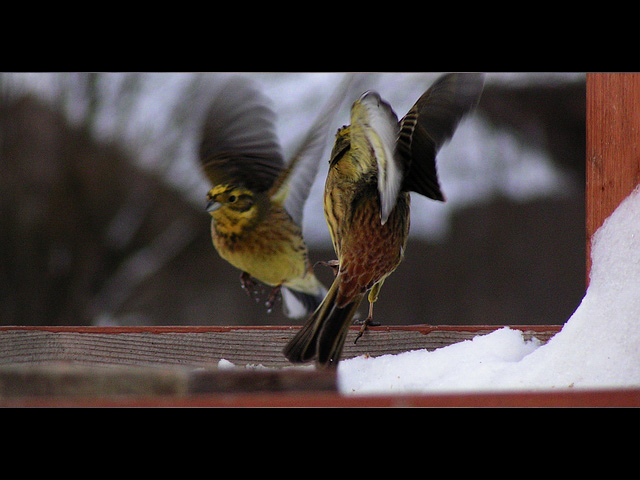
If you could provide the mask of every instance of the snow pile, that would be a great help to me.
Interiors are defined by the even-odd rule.
[[[520,390],[579,387],[594,388],[639,387],[640,382],[640,188],[639,186],[619,206],[592,238],[592,267],[589,287],[580,305],[559,333],[543,346],[535,340],[526,342],[519,331],[504,328],[489,334],[433,351],[420,350],[378,357],[359,357],[341,361],[338,372],[339,385],[341,393],[417,393],[470,390]]]

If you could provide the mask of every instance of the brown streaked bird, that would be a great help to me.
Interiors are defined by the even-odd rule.
[[[303,208],[316,175],[322,153],[329,137],[330,122],[346,95],[352,77],[350,73],[344,77],[308,132],[290,161],[286,165],[275,131],[275,117],[267,99],[250,80],[241,77],[233,78],[223,85],[209,107],[203,126],[199,154],[202,167],[212,186],[207,195],[207,210],[212,217],[211,230],[213,244],[221,257],[240,270],[242,286],[249,292],[256,284],[256,280],[274,288],[267,302],[268,311],[281,293],[284,312],[289,317],[298,318],[313,312],[322,300],[327,290],[315,276],[308,260],[308,250],[302,235]]]
[[[410,191],[438,201],[444,201],[436,170],[436,154],[444,143],[451,139],[461,119],[477,105],[484,85],[484,74],[444,74],[422,95],[400,122],[390,106],[376,92],[366,92],[352,105],[351,124],[338,130],[331,155],[324,195],[324,212],[338,260],[335,265],[336,276],[323,302],[283,350],[285,355],[293,364],[314,361],[320,366],[337,367],[353,317],[368,291],[369,313],[359,334],[372,322],[374,303],[385,280],[402,261],[410,225]]]

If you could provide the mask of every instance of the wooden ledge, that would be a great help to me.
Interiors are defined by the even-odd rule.
[[[496,392],[414,395],[343,395],[338,392],[335,372],[305,367],[292,367],[281,354],[282,348],[299,327],[278,326],[256,327],[216,326],[196,327],[0,327],[0,407],[75,407],[79,406],[112,407],[136,406],[143,407],[299,407],[472,406],[496,407],[505,406],[640,406],[640,389],[600,390],[568,389],[554,391]],[[432,350],[497,330],[504,326],[441,326],[413,325],[373,327],[354,345],[358,327],[352,329],[344,353],[344,359],[366,354],[376,356],[418,349]],[[525,338],[535,337],[544,343],[563,327],[559,326],[508,326],[523,331]],[[225,360],[237,366],[256,366],[248,369],[226,368]]]
[[[282,350],[299,326],[207,326],[185,327],[17,327],[0,327],[0,365],[7,364],[61,362],[70,362],[89,365],[137,365],[141,366],[182,365],[194,367],[213,367],[222,359],[239,366],[258,365],[266,367],[280,367],[291,366],[282,354]],[[369,328],[357,344],[353,343],[359,328],[354,326],[349,333],[343,354],[344,359],[364,355],[377,356],[419,349],[433,350],[497,330],[504,326],[444,326],[412,325],[408,326],[382,326]],[[525,340],[535,336],[544,343],[560,330],[562,326],[509,326],[524,332]]]
[[[588,407],[640,407],[640,389],[608,389],[606,390],[568,390],[529,392],[498,392],[478,393],[407,395],[343,395],[325,392],[303,393],[261,393],[210,395],[197,395],[179,398],[156,396],[147,396],[127,397],[123,396],[97,397],[18,398],[0,399],[0,407],[19,407],[40,408],[45,407],[66,408],[85,407],[108,408],[264,408],[268,407],[281,408],[314,408],[318,407],[333,408],[431,407],[436,408],[454,407],[515,408],[553,407],[559,408]]]

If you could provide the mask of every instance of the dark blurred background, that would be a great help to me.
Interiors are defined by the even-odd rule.
[[[215,89],[228,74],[204,73],[1,73],[0,81],[0,325],[258,325],[303,323],[285,318],[279,305],[269,314],[240,288],[239,272],[219,258],[209,239],[210,217],[203,211],[207,187],[195,155],[202,116]],[[584,208],[586,87],[584,74],[490,73],[476,115],[464,121],[438,158],[441,183],[448,200],[444,205],[412,196],[412,230],[404,262],[386,282],[375,308],[375,320],[383,324],[564,324],[581,301],[585,290],[585,213]],[[320,207],[327,162],[335,129],[348,122],[348,106],[366,88],[376,88],[401,117],[438,75],[434,73],[391,73],[362,75],[334,121],[319,174],[306,209],[305,230],[313,261],[335,259]],[[337,73],[250,73],[272,100],[285,153],[291,151],[342,76]],[[325,267],[316,267],[316,273],[329,286],[333,274]]]

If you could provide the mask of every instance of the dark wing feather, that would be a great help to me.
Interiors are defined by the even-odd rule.
[[[436,155],[444,143],[451,139],[461,119],[477,105],[484,85],[484,73],[454,73],[441,76],[417,101],[400,123],[400,132],[397,144],[397,149],[404,163],[406,173],[402,190],[416,192],[435,200],[444,201],[444,196],[441,191],[437,175],[436,162]]]
[[[234,77],[225,83],[218,91],[210,106],[203,124],[199,155],[202,168],[212,184],[230,183],[244,186],[254,191],[263,192],[268,190],[283,170],[285,165],[275,129],[275,115],[269,106],[269,101],[249,79]]]

